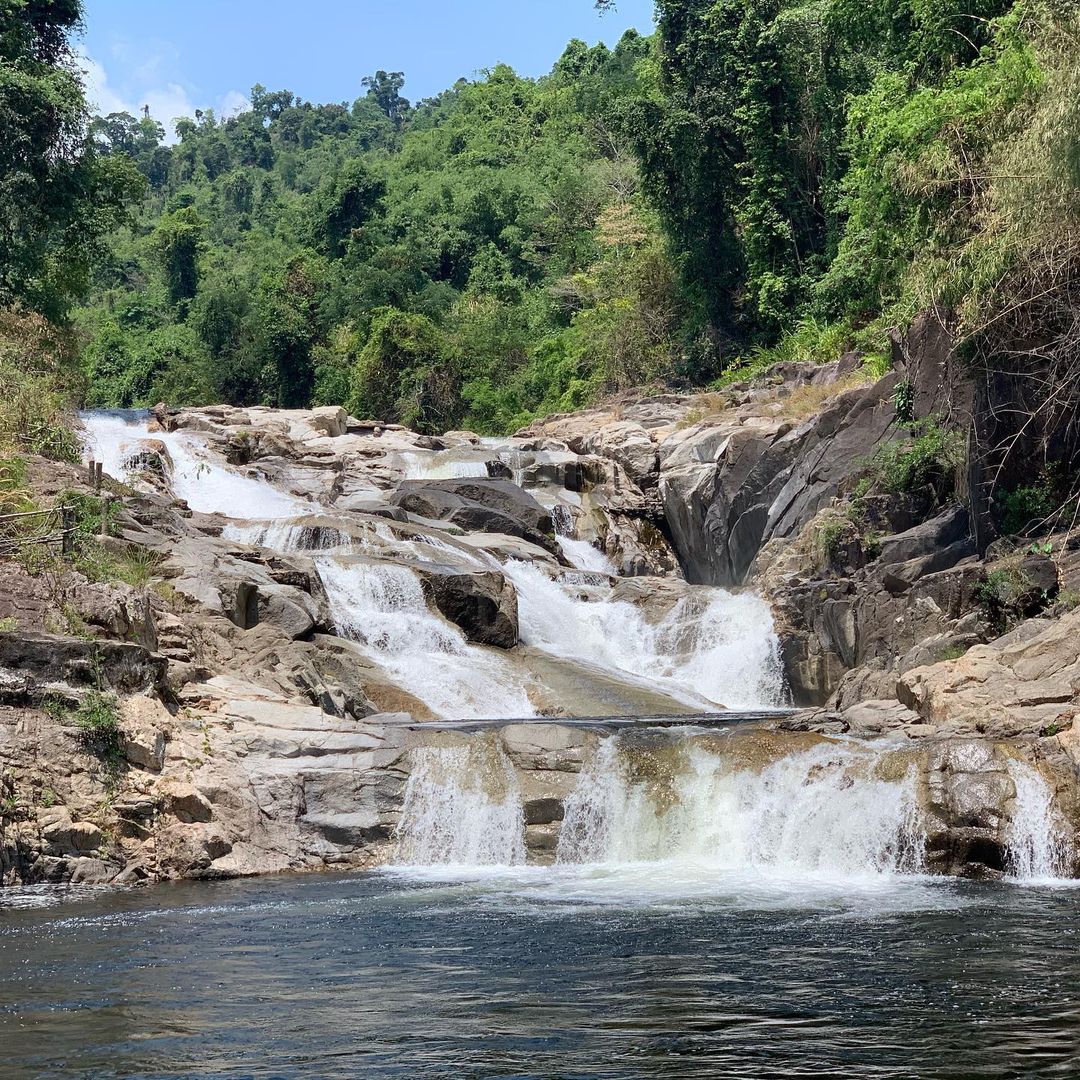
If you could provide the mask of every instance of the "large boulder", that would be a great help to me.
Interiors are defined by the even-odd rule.
[[[517,597],[512,585],[501,572],[493,570],[465,571],[450,566],[424,563],[417,568],[422,580],[425,594],[443,616],[460,627],[472,642],[504,648],[512,648],[518,643],[518,612]]]
[[[550,512],[520,487],[506,480],[491,478],[452,478],[454,479],[404,481],[391,498],[392,503],[419,517],[447,521],[466,531],[495,532],[519,537],[555,553],[559,550],[554,538],[554,528]]]
[[[897,698],[928,722],[940,728],[998,736],[1051,733],[1071,727],[1074,717],[1080,715],[1080,611],[1074,611],[1053,622],[1034,620],[1033,634],[1021,627],[992,644],[974,646],[961,657],[913,669],[901,675],[897,683]]]
[[[667,438],[660,446],[660,491],[674,543],[688,580],[724,586],[743,583],[761,547],[773,538],[794,538],[821,508],[829,505],[852,474],[855,464],[872,456],[877,447],[890,438],[895,419],[892,395],[898,378],[893,372],[874,384],[841,391],[816,415],[801,423],[755,412],[727,411]]]

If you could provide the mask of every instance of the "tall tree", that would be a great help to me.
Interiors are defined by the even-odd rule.
[[[144,183],[128,156],[99,154],[88,131],[88,110],[71,47],[71,37],[81,22],[80,0],[0,0],[0,304],[22,303],[54,319],[64,316],[73,298],[86,289],[93,260],[102,252],[101,241],[121,220],[125,206],[140,193]]]

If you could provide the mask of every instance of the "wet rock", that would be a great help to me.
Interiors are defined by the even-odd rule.
[[[562,800],[555,798],[538,798],[527,801],[524,805],[525,822],[527,826],[548,825],[563,820],[565,811]]]
[[[464,572],[451,567],[434,564],[423,564],[418,569],[427,596],[444,617],[463,629],[471,642],[508,649],[518,643],[518,614],[517,597],[512,585],[501,572],[491,570]]]

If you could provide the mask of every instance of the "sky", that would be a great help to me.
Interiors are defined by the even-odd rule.
[[[288,89],[313,103],[352,101],[362,93],[361,79],[379,69],[404,71],[406,77],[405,96],[416,102],[502,61],[524,75],[537,76],[549,70],[571,38],[613,45],[628,27],[649,34],[653,28],[653,0],[618,0],[617,10],[600,17],[588,0],[302,0],[84,0],[86,30],[79,51],[90,100],[100,112],[127,111],[136,114],[145,103],[171,133],[171,119],[209,107],[226,116],[245,107],[250,87],[259,82],[271,90]]]

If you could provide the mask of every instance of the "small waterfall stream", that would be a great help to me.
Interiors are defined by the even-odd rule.
[[[1014,809],[1009,822],[1006,839],[1008,856],[1007,871],[1012,879],[1024,882],[1049,881],[1066,877],[1071,854],[1066,832],[1053,804],[1053,793],[1048,783],[1036,769],[1023,761],[1009,760],[1008,769],[1016,790]]]
[[[418,747],[405,793],[395,855],[398,865],[518,866],[525,863],[524,814],[515,771],[502,749],[491,742],[477,741],[462,747]]]
[[[192,510],[203,513],[219,513],[233,518],[266,520],[295,517],[311,505],[283,492],[265,480],[245,474],[227,465],[195,435],[184,431],[147,433],[146,422],[109,414],[94,414],[83,418],[88,438],[88,452],[101,462],[106,473],[117,478],[124,478],[128,473],[127,462],[149,440],[162,444],[167,452],[168,482],[175,496],[186,501]]]
[[[703,698],[723,707],[746,708],[782,705],[784,692],[779,647],[768,606],[756,595],[702,587],[677,600],[661,623],[650,624],[636,604],[609,598],[610,587],[598,587],[589,601],[585,589],[554,580],[538,567],[513,561],[504,568],[517,589],[523,641],[558,655],[579,658],[650,681],[696,706]]]
[[[336,628],[341,635],[358,643],[392,678],[394,682],[426,704],[436,716],[449,719],[472,718],[529,717],[535,714],[524,685],[507,662],[494,652],[469,644],[462,631],[430,611],[415,573],[407,567],[384,564],[347,563],[331,556],[316,561],[328,597]]]

